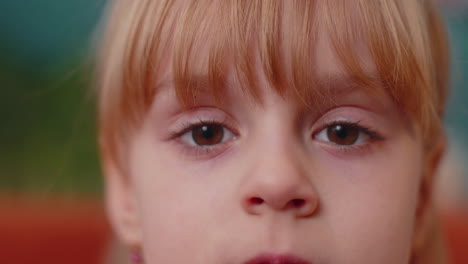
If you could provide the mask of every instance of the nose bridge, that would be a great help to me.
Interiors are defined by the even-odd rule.
[[[291,133],[287,133],[285,129],[276,133],[272,133],[267,135],[257,142],[259,151],[253,154],[251,169],[246,178],[245,187],[244,204],[248,212],[258,214],[267,210],[284,211],[293,211],[297,214],[302,215],[308,215],[312,213],[316,206],[317,197],[308,172],[308,163],[304,149],[300,144],[298,139]]]

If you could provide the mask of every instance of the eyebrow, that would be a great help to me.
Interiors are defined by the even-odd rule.
[[[309,103],[318,100],[322,100],[326,98],[333,101],[333,99],[357,92],[362,91],[368,94],[379,95],[384,94],[386,91],[384,84],[376,74],[372,72],[367,74],[363,77],[349,75],[338,71],[337,73],[323,74],[317,77],[310,87],[304,88],[314,90],[312,98],[302,98]],[[222,87],[213,87],[209,79],[208,75],[202,74],[192,74],[186,81],[188,84],[187,90],[192,90],[197,95],[203,95],[200,97],[214,99],[213,89],[223,89],[220,92],[226,95],[221,98],[223,100],[228,99],[228,91],[242,88],[231,84],[226,81],[222,81]],[[156,85],[156,93],[166,90],[171,89],[175,91],[176,80],[169,78],[164,79]]]
[[[213,85],[210,81],[208,75],[202,74],[193,74],[189,76],[188,80],[179,80],[179,81],[188,83],[188,87],[183,88],[188,91],[193,91],[193,95],[202,95],[205,97],[211,97],[214,99],[213,91],[216,89],[222,89],[221,93],[226,93],[226,91],[231,91],[236,88],[232,85],[227,82],[228,81],[223,81],[221,87],[213,87]],[[157,93],[169,90],[176,91],[176,86],[177,80],[170,78],[166,78],[159,82],[155,87]]]
[[[209,79],[207,75],[198,74],[196,75],[192,75],[188,78],[187,82],[191,88],[191,89],[195,88],[198,91],[210,91],[212,86]],[[170,88],[175,89],[176,82],[177,81],[171,78],[167,78],[165,79],[164,79],[155,86],[157,91],[161,90],[165,90]],[[225,85],[226,89],[232,88],[230,87],[226,87]],[[228,84],[223,84],[226,85]]]
[[[358,90],[363,90],[368,92],[371,90],[377,92],[384,92],[385,88],[384,84],[380,79],[375,73],[368,73],[364,78],[357,76],[352,76],[342,73],[335,73],[324,76],[320,76],[315,84],[317,88],[321,90],[325,90],[328,92],[332,92],[331,95],[340,96],[353,91]]]

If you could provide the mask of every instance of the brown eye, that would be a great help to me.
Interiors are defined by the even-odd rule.
[[[329,141],[339,145],[350,145],[354,144],[358,140],[360,132],[359,128],[358,128],[354,126],[342,124],[337,124],[335,125],[329,126],[326,130],[327,136],[329,140]]]
[[[192,136],[193,142],[197,145],[204,146],[208,146],[215,145],[221,143],[224,137],[224,128],[222,125],[216,124],[205,124],[196,127],[192,129]]]

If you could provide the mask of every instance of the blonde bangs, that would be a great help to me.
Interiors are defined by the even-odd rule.
[[[316,32],[312,14],[311,1],[294,1],[292,11],[294,13],[292,21],[284,21],[285,15],[282,1],[220,1],[208,4],[198,1],[194,1],[181,8],[181,18],[175,26],[173,42],[176,46],[173,52],[173,77],[177,96],[186,105],[192,105],[199,87],[204,86],[208,88],[216,99],[221,99],[227,87],[227,72],[229,68],[234,72],[234,81],[236,85],[229,86],[241,89],[243,93],[261,103],[261,97],[258,76],[260,68],[274,91],[283,96],[289,94],[298,98],[311,97],[305,95],[314,87],[311,83],[313,79],[313,68],[314,37],[312,33]],[[285,22],[296,30],[293,32],[283,32]],[[201,58],[198,54],[200,50],[208,50],[206,58]],[[293,53],[289,62],[286,58],[286,52]],[[287,42],[282,41],[287,37],[295,40]],[[257,52],[261,61],[256,60]],[[199,81],[197,77],[203,77]]]
[[[349,48],[361,39],[366,39],[377,70],[379,81],[410,118],[416,122],[425,140],[441,132],[441,119],[443,115],[448,89],[448,46],[442,24],[431,1],[388,1],[384,0],[374,1],[361,0],[359,3],[341,0],[342,1],[326,1],[327,9],[326,23],[328,31],[336,53],[353,81],[364,87],[377,87],[380,83],[373,82],[363,70],[358,59]]]
[[[207,88],[217,100],[222,100],[228,81],[228,70],[233,70],[236,84],[229,86],[241,89],[243,93],[261,103],[262,97],[259,86],[258,75],[261,68],[273,91],[282,96],[290,96],[307,106],[313,106],[327,98],[323,89],[317,89],[318,75],[316,60],[317,44],[320,30],[326,32],[336,55],[352,81],[370,91],[379,89],[388,92],[407,114],[417,121],[426,138],[439,129],[447,89],[447,51],[444,32],[432,4],[428,1],[349,1],[345,0],[329,1],[196,1],[148,0],[118,0],[113,2],[105,38],[101,46],[98,69],[98,84],[100,91],[100,133],[101,145],[104,156],[115,158],[126,139],[141,123],[157,93],[163,69],[171,65],[172,78],[177,96],[184,105],[192,105],[201,87]],[[357,41],[362,42],[370,52],[377,71],[378,79],[368,74],[355,47]],[[205,57],[200,56],[200,50],[207,50]]]

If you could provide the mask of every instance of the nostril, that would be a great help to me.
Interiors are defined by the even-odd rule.
[[[293,199],[291,202],[293,206],[297,208],[301,207],[305,204],[305,200],[303,199]]]
[[[265,201],[261,198],[257,197],[252,197],[254,198],[250,198],[250,203],[254,205],[259,205],[263,203]]]

